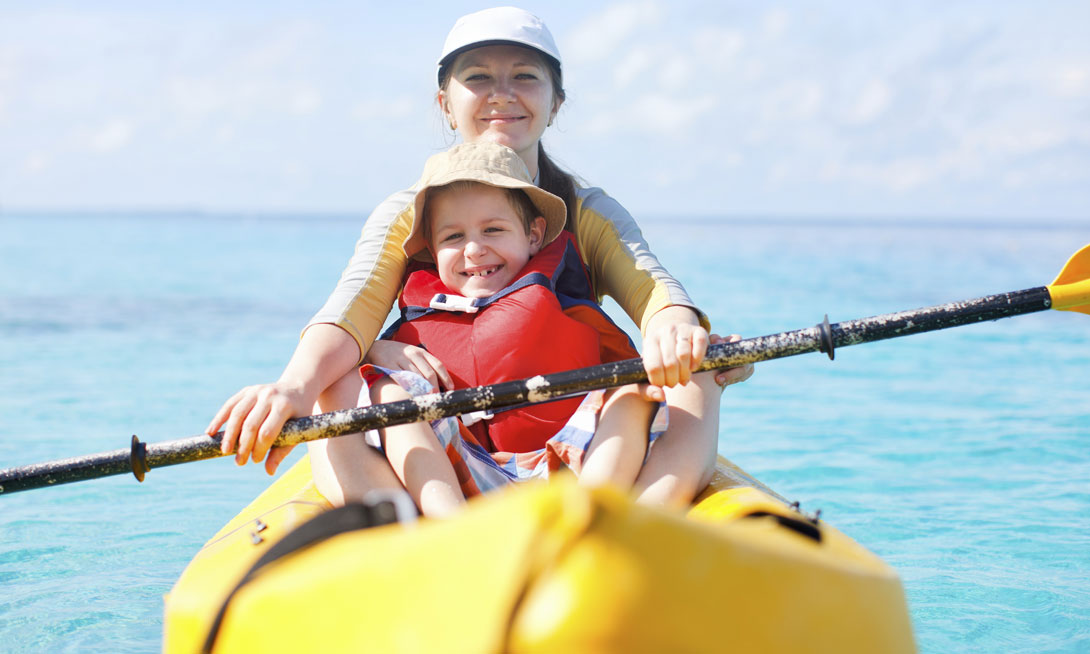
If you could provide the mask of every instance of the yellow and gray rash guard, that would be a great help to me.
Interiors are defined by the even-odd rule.
[[[576,240],[589,273],[596,301],[608,294],[644,331],[650,316],[667,306],[678,305],[695,309],[704,327],[709,328],[708,320],[694,305],[681,284],[669,275],[650,250],[633,218],[619,203],[600,189],[577,187]],[[358,343],[362,357],[376,338],[399,292],[408,263],[402,246],[411,228],[415,187],[394,193],[377,207],[365,223],[354,253],[337,286],[325,304],[306,326],[328,322],[344,328]]]

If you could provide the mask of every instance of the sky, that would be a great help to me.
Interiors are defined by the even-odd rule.
[[[521,4],[546,20],[562,51],[568,100],[543,141],[552,156],[592,186],[601,186],[636,216],[785,216],[1007,219],[1029,221],[1090,221],[1090,3],[1082,1],[906,2],[572,1]],[[0,2],[0,212],[74,210],[366,213],[386,196],[416,180],[426,157],[455,143],[435,107],[435,62],[447,32],[460,15],[492,5],[455,1],[417,3],[243,0],[228,2]]]

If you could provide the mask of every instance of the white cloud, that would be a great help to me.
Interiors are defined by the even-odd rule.
[[[824,87],[817,81],[812,79],[789,79],[760,93],[762,99],[760,115],[765,122],[782,122],[786,125],[799,126],[799,121],[815,118],[824,106],[826,94]]]
[[[316,70],[325,70],[316,60],[316,53],[322,52],[320,31],[307,21],[259,23],[254,27],[224,26],[219,30],[197,35],[174,46],[155,85],[168,112],[186,121],[199,122],[213,117],[240,120],[274,116],[307,116],[318,112],[325,104],[326,94]]]
[[[709,96],[693,97],[675,94],[652,92],[625,100],[624,104],[613,103],[601,108],[592,116],[585,116],[579,127],[579,132],[591,138],[602,139],[612,134],[639,134],[641,138],[649,136],[665,136],[680,142],[690,135],[708,131],[710,122],[704,118],[713,111],[718,104],[715,98]]]
[[[36,174],[46,171],[52,162],[52,158],[48,153],[41,151],[36,151],[27,156],[23,168],[27,173]]]
[[[896,200],[889,206],[935,206],[950,199],[949,214],[982,202],[1001,208],[1006,187],[1032,194],[1090,175],[1090,50],[1079,36],[1085,10],[1061,3],[1044,13],[1011,1],[992,4],[987,12],[956,2],[939,12],[917,5],[830,4],[700,3],[668,4],[663,0],[551,6],[547,15],[564,55],[569,101],[547,137],[579,169],[616,172],[618,180],[594,179],[633,204],[660,202],[664,194],[645,191],[652,181],[700,188],[709,163],[732,167],[738,206],[766,207],[771,211],[835,211],[835,206],[814,207],[808,189],[845,203]],[[249,189],[222,192],[223,162],[208,154],[231,151],[230,165],[259,186],[269,179],[294,180],[292,202],[366,203],[399,173],[384,156],[361,155],[352,138],[413,153],[443,146],[431,94],[431,57],[450,22],[407,19],[400,10],[354,4],[342,14],[285,7],[269,13],[256,3],[201,8],[101,7],[64,11],[28,9],[5,13],[0,56],[0,168],[41,179],[44,187],[74,189],[64,175],[71,157],[91,150],[207,164],[180,169],[170,196],[243,205],[262,195]],[[1087,211],[1085,190],[1049,195],[1064,216]],[[86,169],[86,194],[111,186],[111,171]],[[647,150],[647,170],[631,156],[636,145]],[[300,165],[280,171],[269,152]],[[14,187],[10,199],[27,203],[25,191]],[[761,181],[790,192],[762,193]],[[376,186],[362,191],[357,181],[365,175]]]
[[[294,161],[280,161],[279,171],[281,179],[286,183],[307,183],[310,179],[310,171],[298,162]]]
[[[876,79],[869,82],[862,88],[856,100],[847,117],[850,123],[862,124],[874,122],[878,118],[889,108],[892,97],[892,92],[889,86],[884,80]]]
[[[1001,178],[1004,186],[1013,189],[1032,188],[1036,186],[1054,186],[1058,184],[1075,184],[1084,185],[1090,182],[1090,171],[1072,161],[1061,160],[1036,162],[1006,172]]]
[[[236,69],[225,69],[197,75],[178,76],[165,81],[164,95],[170,110],[179,116],[192,120],[202,120],[212,116],[246,119],[273,114],[304,116],[315,114],[325,103],[320,89],[308,84],[301,84],[281,79],[272,71],[261,73],[245,73]]]
[[[419,100],[406,95],[402,95],[393,98],[380,100],[368,99],[357,102],[351,110],[351,118],[361,122],[400,118],[419,112],[423,106]]]
[[[918,187],[932,180],[937,172],[931,161],[922,157],[908,157],[890,161],[876,169],[879,178],[886,187],[896,192],[905,192]]]
[[[16,74],[17,67],[16,62],[16,51],[14,47],[6,44],[0,43],[0,125],[4,121],[6,110],[10,103],[10,98],[13,94],[15,86]]]
[[[706,127],[707,123],[699,120],[715,108],[717,101],[711,97],[678,97],[674,95],[648,94],[636,99],[630,109],[628,124],[641,132],[664,135],[675,135],[692,131],[698,132],[701,127]]]
[[[564,41],[562,51],[566,64],[580,66],[593,64],[607,58],[617,50],[625,40],[642,27],[653,26],[660,20],[663,12],[661,4],[654,0],[645,0],[641,2],[613,4],[598,14],[592,15],[583,20],[569,35]]]
[[[5,83],[13,81],[16,75],[16,51],[14,47],[6,44],[0,44],[0,83]]]
[[[1071,140],[1072,135],[1060,126],[1052,125],[1041,125],[1037,126],[1026,126],[1020,129],[989,130],[972,135],[972,143],[983,152],[993,155],[1023,155],[1059,146]]]
[[[613,78],[615,87],[619,89],[626,87],[640,76],[646,72],[655,60],[647,48],[637,47],[622,55],[614,68]]]
[[[690,89],[693,81],[693,67],[699,63],[695,62],[685,53],[676,53],[663,60],[657,72],[657,80],[660,88],[677,91],[685,91]]]
[[[737,29],[727,28],[711,25],[698,26],[689,39],[691,45],[693,57],[714,69],[722,70],[733,63],[746,46],[747,40],[744,34]]]
[[[1067,98],[1078,98],[1090,95],[1090,65],[1080,66],[1074,65],[1058,69],[1053,73],[1052,80],[1054,88],[1059,96]]]
[[[316,44],[321,39],[321,29],[307,20],[296,20],[277,24],[273,28],[249,35],[244,48],[238,56],[237,65],[246,70],[264,73],[276,70],[293,75],[304,68],[306,62],[301,58],[310,52],[314,52]]]
[[[322,98],[320,93],[313,88],[307,87],[303,87],[295,90],[292,94],[288,102],[289,112],[294,115],[308,115],[313,113],[322,106]]]
[[[778,39],[786,33],[791,21],[791,16],[788,11],[781,9],[774,9],[766,14],[763,21],[763,27],[765,36],[773,40]]]
[[[221,111],[228,101],[217,84],[212,79],[208,78],[185,76],[179,76],[166,80],[165,87],[168,102],[174,111],[185,116],[200,118]]]
[[[112,120],[90,133],[87,139],[87,146],[93,151],[101,153],[110,153],[121,149],[128,145],[133,136],[134,128],[130,122],[124,119],[117,118]]]
[[[930,181],[937,175],[943,173],[935,160],[923,157],[906,157],[892,160],[877,162],[873,161],[863,162],[828,161],[821,168],[819,178],[829,182],[845,182],[881,188],[899,193],[910,191]]]
[[[592,115],[584,115],[580,122],[579,131],[584,134],[591,140],[598,140],[606,137],[615,131],[620,127],[618,118],[612,113],[608,111],[601,111]]]

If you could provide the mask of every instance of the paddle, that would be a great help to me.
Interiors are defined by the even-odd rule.
[[[1052,309],[1090,313],[1090,244],[1073,255],[1051,285],[936,306],[832,324],[827,319],[813,327],[710,346],[699,371],[715,370],[818,351],[826,353],[832,360],[836,348]],[[546,401],[647,380],[641,358],[503,383],[434,394],[401,401],[289,420],[275,442],[277,447],[400,424],[457,415],[485,409],[499,409]],[[133,436],[130,448],[74,458],[0,470],[0,494],[132,472],[140,482],[149,469],[224,456],[220,450],[221,434],[147,444]]]

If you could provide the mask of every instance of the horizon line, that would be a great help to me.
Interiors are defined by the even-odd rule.
[[[810,221],[849,223],[912,223],[931,224],[942,223],[979,225],[986,223],[1010,225],[1019,224],[1031,224],[1035,227],[1064,227],[1090,224],[1090,217],[1000,215],[875,213],[858,211],[841,213],[821,212],[805,213],[766,211],[746,211],[734,210],[716,214],[683,212],[669,213],[660,211],[637,213],[637,222],[655,222],[665,220],[684,220],[696,222],[744,222],[771,221],[796,223]],[[221,218],[262,218],[279,219],[290,218],[353,219],[366,218],[371,210],[271,209],[254,208],[246,209],[220,209],[168,207],[102,208],[92,207],[84,208],[0,207],[0,219],[7,217],[53,217],[108,216],[134,218],[159,216]]]

